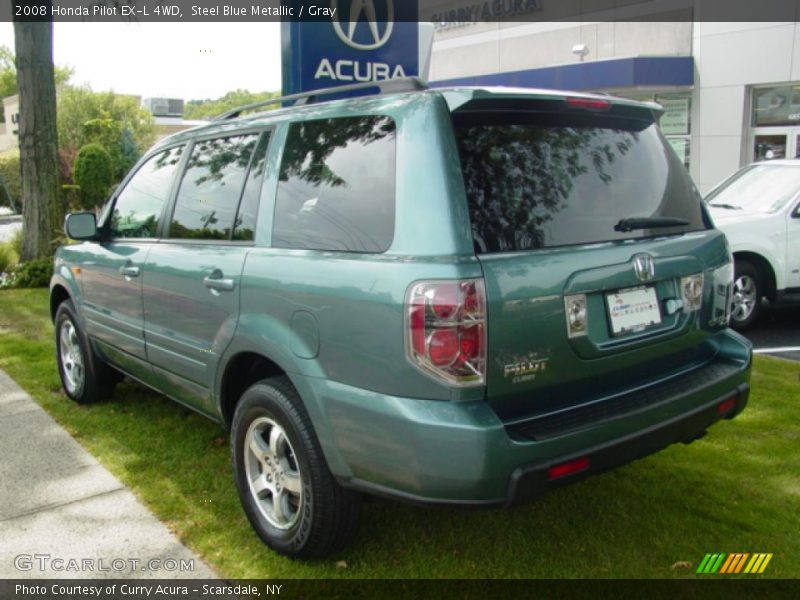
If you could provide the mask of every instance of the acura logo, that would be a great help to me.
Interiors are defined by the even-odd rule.
[[[386,9],[386,23],[379,23],[375,4],[376,0],[351,0],[346,33],[343,27],[343,23],[336,19],[332,23],[337,36],[347,45],[358,50],[371,50],[379,48],[386,44],[390,38],[394,27],[394,15],[393,0],[384,0]],[[362,43],[355,40],[356,33],[362,14],[366,19],[373,42],[369,43]],[[338,9],[339,0],[332,0],[332,8],[337,9],[335,15],[342,15]],[[379,31],[382,26],[383,32]]]
[[[635,274],[640,281],[644,282],[651,281],[655,276],[655,263],[653,257],[648,254],[636,254],[632,260]]]

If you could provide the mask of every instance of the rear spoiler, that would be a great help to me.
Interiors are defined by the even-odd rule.
[[[565,92],[545,93],[530,91],[526,94],[523,90],[493,91],[474,89],[444,91],[443,95],[452,114],[489,111],[516,112],[538,111],[547,112],[579,112],[584,111],[652,121],[656,121],[664,112],[663,107],[653,102],[638,102],[603,94],[585,94]]]

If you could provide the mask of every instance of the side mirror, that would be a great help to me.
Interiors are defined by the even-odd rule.
[[[95,213],[90,212],[84,212],[80,213],[72,213],[67,215],[65,222],[65,231],[68,237],[75,240],[92,240],[97,239],[98,233]]]

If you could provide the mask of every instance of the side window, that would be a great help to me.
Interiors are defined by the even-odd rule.
[[[258,133],[200,141],[194,146],[181,182],[169,231],[169,237],[187,239],[228,240],[231,238],[236,213],[252,155],[259,137]]]
[[[155,155],[142,165],[129,181],[116,200],[110,222],[110,233],[112,238],[151,238],[157,235],[158,223],[163,207],[167,203],[173,181],[183,150],[182,146],[169,149]]]
[[[379,116],[341,118],[294,123],[290,127],[280,170],[273,229],[273,247],[345,251],[367,253],[379,253],[388,250],[394,235],[395,205],[395,123],[391,118]]]
[[[270,137],[270,132],[264,132],[261,137],[252,160],[244,191],[240,202],[233,235],[233,240],[240,241],[253,241],[258,211],[261,189],[265,171],[267,153]]]

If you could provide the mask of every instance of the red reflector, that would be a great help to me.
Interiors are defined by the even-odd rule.
[[[569,107],[591,110],[606,110],[610,108],[611,104],[609,101],[597,99],[581,98],[567,98],[566,101]]]
[[[724,414],[732,410],[736,407],[737,399],[734,395],[734,397],[724,401],[720,404],[719,404],[717,409],[719,414]]]
[[[589,469],[589,461],[588,457],[583,457],[578,459],[564,463],[551,467],[548,471],[548,480],[552,480]]]

